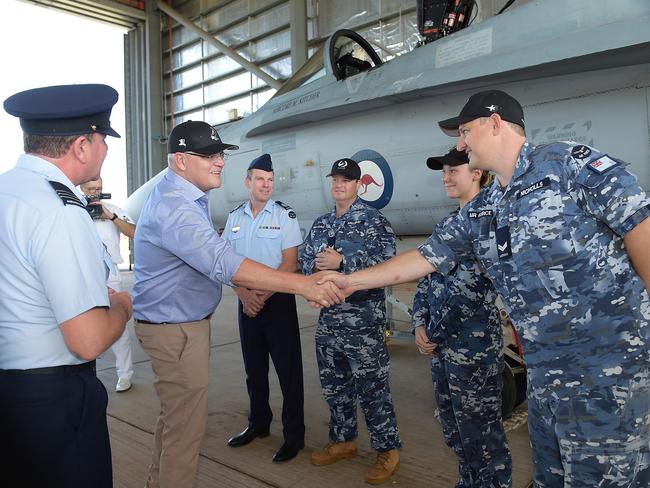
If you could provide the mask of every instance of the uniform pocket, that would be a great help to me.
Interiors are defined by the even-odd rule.
[[[565,487],[604,486],[648,486],[646,480],[637,485],[635,482],[643,481],[638,476],[648,476],[650,465],[650,403],[649,372],[645,370],[638,373],[622,386],[618,385],[574,393],[565,401],[560,403],[556,412],[557,426],[560,433],[560,448],[565,469]]]
[[[577,208],[570,196],[562,193],[557,183],[551,183],[548,187],[531,193],[515,202],[513,212],[516,216],[510,226],[510,234],[513,241],[513,258],[519,267],[526,268],[541,269],[559,265],[575,256],[576,252],[576,246],[572,236],[571,229],[575,222]]]

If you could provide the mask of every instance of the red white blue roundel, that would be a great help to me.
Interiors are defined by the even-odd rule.
[[[391,201],[393,190],[393,178],[391,170],[387,162],[382,155],[373,150],[365,149],[357,152],[351,158],[359,164],[361,171],[361,184],[358,195],[364,202],[378,209],[384,208]]]

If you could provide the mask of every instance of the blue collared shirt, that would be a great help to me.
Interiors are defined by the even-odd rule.
[[[250,202],[245,203],[236,208],[229,214],[222,237],[231,244],[236,251],[250,259],[268,266],[277,269],[282,262],[282,252],[286,249],[300,245],[303,241],[295,212],[289,207],[270,199],[257,216],[253,217]]]
[[[24,369],[77,364],[85,362],[68,350],[59,325],[95,307],[109,305],[106,282],[109,258],[95,230],[92,220],[84,208],[71,204],[65,205],[47,181],[56,181],[65,185],[85,204],[85,199],[68,178],[54,165],[36,156],[22,155],[13,169],[0,176],[0,302],[0,369]]]
[[[179,323],[200,320],[212,313],[220,302],[222,283],[230,285],[231,279],[245,258],[236,253],[218,234],[213,227],[209,214],[208,195],[183,178],[172,171],[167,171],[164,177],[155,187],[142,210],[135,232],[135,269],[133,295],[134,318],[155,323]]]

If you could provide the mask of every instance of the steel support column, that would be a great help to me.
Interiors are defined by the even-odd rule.
[[[147,13],[145,28],[145,54],[146,58],[145,71],[145,85],[146,107],[147,111],[145,124],[149,126],[150,141],[148,155],[149,160],[145,162],[146,167],[150,168],[151,174],[149,178],[154,176],[167,166],[166,158],[167,150],[162,141],[166,140],[167,132],[165,127],[162,65],[161,26],[160,13],[148,1],[146,5]]]
[[[295,73],[306,61],[308,56],[307,17],[306,0],[290,0],[290,14],[291,36],[291,59],[292,73]]]

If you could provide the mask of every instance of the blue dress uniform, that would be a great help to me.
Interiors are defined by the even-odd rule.
[[[0,440],[0,471],[6,484],[10,480],[22,487],[112,487],[112,464],[106,417],[107,393],[95,374],[95,361],[85,362],[68,349],[60,328],[61,324],[95,307],[109,307],[106,281],[110,260],[86,210],[84,197],[70,180],[57,166],[35,155],[22,155],[13,169],[0,176],[0,268]],[[110,127],[108,120],[111,108],[117,99],[117,92],[106,85],[74,85],[28,90],[5,100],[5,109],[13,115],[20,116],[24,133],[45,136],[89,134],[95,131],[105,134],[117,135]],[[42,113],[46,106],[50,113]]]
[[[587,146],[561,142],[535,147],[526,142],[521,151],[512,180],[504,189],[496,183],[463,208],[457,220],[435,233],[420,247],[420,253],[443,273],[449,272],[457,260],[472,254],[479,259],[503,300],[524,344],[528,369],[529,428],[532,442],[536,487],[650,487],[650,349],[648,344],[650,312],[650,302],[645,285],[631,265],[622,238],[650,215],[650,200],[622,162]]]
[[[358,398],[365,416],[373,450],[384,452],[401,447],[395,413],[389,387],[389,359],[385,338],[386,327],[385,294],[383,288],[356,292],[340,304],[321,310],[316,335],[316,350],[323,395],[330,408],[329,437],[332,442],[347,442],[357,438],[356,399]],[[300,261],[304,274],[312,274],[316,257],[327,245],[343,255],[342,271],[348,273],[380,263],[395,255],[395,236],[389,222],[379,211],[357,199],[345,214],[336,219],[335,210],[316,219],[300,251]]]
[[[469,258],[458,261],[452,271],[446,275],[432,273],[419,281],[413,304],[412,327],[425,327],[429,340],[439,345],[431,361],[431,369],[438,416],[447,445],[453,449],[459,461],[459,480],[455,488],[509,488],[511,484],[512,462],[501,417],[501,402],[503,359],[503,336],[496,301],[497,295],[487,276],[482,272],[477,261]],[[441,230],[458,215],[457,210],[436,225]]]
[[[297,446],[304,445],[304,400],[302,359],[298,320],[294,295],[275,293],[267,301],[256,317],[244,315],[241,300],[239,304],[239,326],[242,350],[247,378],[246,382],[250,401],[249,424],[256,432],[267,432],[272,419],[272,412],[269,406],[269,354],[276,369],[283,396],[282,422],[285,442]],[[241,204],[229,214],[222,237],[241,255],[273,268],[278,268],[282,261],[282,252],[286,249],[300,245],[302,241],[300,229],[295,213],[287,204],[270,199],[256,217],[253,217],[249,201]]]

